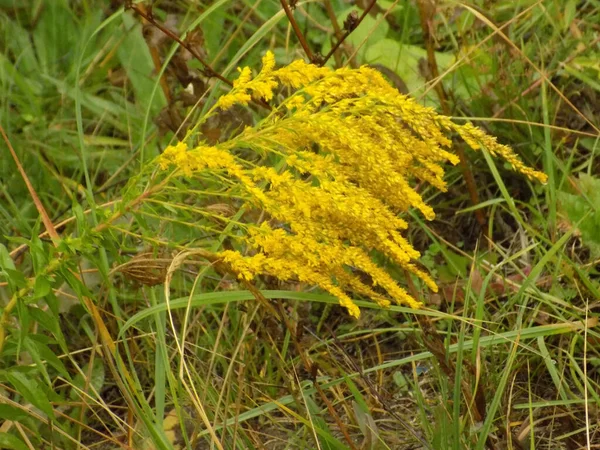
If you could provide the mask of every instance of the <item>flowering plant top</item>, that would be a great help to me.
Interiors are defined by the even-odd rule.
[[[237,104],[247,105],[251,100],[276,102],[266,118],[227,141],[211,146],[203,144],[190,149],[184,142],[168,147],[157,161],[162,169],[174,166],[186,177],[200,177],[207,173],[221,173],[220,182],[243,198],[247,205],[266,213],[261,223],[247,224],[238,239],[246,244],[247,252],[227,250],[217,254],[240,278],[250,280],[260,274],[267,274],[282,280],[295,280],[318,286],[334,295],[353,317],[359,317],[360,312],[349,293],[366,296],[384,307],[392,301],[417,308],[423,305],[407,293],[372,256],[377,253],[421,279],[434,292],[438,288],[429,275],[413,263],[421,256],[401,234],[409,225],[398,215],[412,207],[420,211],[428,221],[436,216],[413,186],[415,180],[425,182],[442,191],[446,191],[443,164],[458,162],[448,135],[456,133],[474,150],[485,149],[509,162],[514,169],[531,179],[546,182],[546,175],[524,165],[511,149],[469,123],[460,125],[400,93],[386,81],[379,72],[369,67],[333,69],[320,67],[298,60],[276,70],[273,53],[266,52],[261,72],[254,79],[249,67],[242,69],[230,92],[220,97],[204,119],[218,109],[227,109]],[[239,156],[239,149],[250,149],[271,161],[275,155],[281,163],[275,168]]]

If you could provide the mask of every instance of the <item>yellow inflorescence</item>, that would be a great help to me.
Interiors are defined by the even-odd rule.
[[[460,125],[401,94],[386,81],[378,71],[370,68],[332,70],[298,61],[276,70],[274,56],[269,51],[263,59],[263,69],[253,79],[249,68],[242,68],[231,92],[220,97],[214,108],[226,109],[236,104],[246,105],[253,99],[267,101],[274,99],[276,87],[284,87],[287,95],[259,125],[247,128],[233,139],[213,146],[199,146],[189,150],[184,142],[168,147],[157,161],[161,168],[175,166],[187,176],[223,172],[228,182],[235,185],[250,206],[268,213],[263,224],[249,225],[243,238],[250,250],[246,256],[236,251],[222,251],[220,256],[242,279],[250,280],[259,274],[267,274],[282,280],[294,280],[318,286],[336,296],[353,317],[359,317],[360,311],[350,297],[350,292],[368,297],[385,307],[391,300],[417,309],[422,304],[411,297],[372,256],[378,254],[421,279],[432,290],[437,290],[436,283],[413,263],[421,256],[400,233],[409,226],[397,214],[416,207],[429,221],[435,217],[433,210],[412,186],[415,178],[442,190],[446,189],[443,164],[456,164],[459,158],[451,152],[451,141],[446,133],[455,132],[474,150],[483,148],[509,162],[513,168],[530,178],[545,182],[547,176],[524,165],[511,150],[469,123]],[[263,155],[265,151],[278,155],[285,164],[284,169],[255,165],[234,155],[237,148],[253,149]]]

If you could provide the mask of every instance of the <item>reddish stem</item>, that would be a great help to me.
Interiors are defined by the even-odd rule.
[[[290,23],[299,41],[302,46],[307,57],[312,63],[315,63],[315,56],[310,49],[307,42],[294,17],[291,9],[286,0],[280,0],[281,4]]]

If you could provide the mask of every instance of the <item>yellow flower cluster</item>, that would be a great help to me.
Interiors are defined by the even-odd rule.
[[[229,184],[234,184],[251,207],[266,213],[265,222],[249,225],[242,240],[248,246],[246,255],[236,251],[223,251],[219,255],[242,279],[250,280],[259,274],[316,285],[336,296],[353,317],[361,313],[350,297],[350,292],[370,298],[385,307],[391,301],[417,308],[422,305],[406,292],[373,257],[384,258],[418,277],[432,290],[437,290],[436,283],[413,263],[420,255],[400,233],[409,226],[398,214],[415,207],[430,221],[436,215],[412,186],[415,178],[445,191],[443,164],[459,161],[451,151],[451,142],[446,133],[455,132],[474,150],[484,148],[508,161],[514,169],[545,183],[546,176],[525,166],[512,151],[470,124],[460,125],[405,96],[389,85],[378,71],[370,68],[332,70],[298,61],[276,70],[274,56],[269,51],[263,59],[263,68],[254,79],[249,68],[243,68],[231,91],[217,101],[214,108],[226,109],[235,104],[247,104],[251,99],[272,100],[278,87],[286,87],[291,94],[275,105],[272,112],[255,127],[249,127],[236,137],[212,147],[201,145],[189,150],[184,142],[167,148],[157,161],[161,168],[176,166],[187,177],[223,171]],[[262,155],[266,153],[277,156],[283,167],[278,170],[269,165],[258,165],[235,155],[234,149],[251,149]]]

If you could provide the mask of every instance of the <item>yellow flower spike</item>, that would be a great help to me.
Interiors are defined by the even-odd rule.
[[[223,110],[226,110],[237,104],[243,105],[247,105],[251,100],[251,96],[243,91],[233,91],[228,94],[222,96],[217,100],[216,106]]]
[[[297,60],[286,66],[279,69],[274,72],[274,76],[285,86],[295,89],[306,86],[314,81],[326,76],[331,73],[331,69],[308,64],[302,60]]]
[[[284,104],[286,108],[286,109],[291,110],[295,108],[298,109],[302,107],[304,105],[305,101],[304,97],[301,95],[295,95],[289,99]]]
[[[233,87],[236,88],[241,88],[248,84],[250,81],[252,77],[252,73],[250,68],[245,66],[242,70],[242,68],[238,68],[238,72],[240,73],[238,79],[234,80],[233,83]]]
[[[263,57],[262,60],[262,68],[261,73],[263,76],[268,75],[272,72],[275,66],[275,59],[274,55],[271,51],[267,51]]]
[[[267,52],[262,59],[262,70],[253,79],[250,68],[239,69],[240,74],[231,91],[218,99],[216,105],[224,110],[236,104],[247,105],[253,97],[272,101],[276,87],[281,86],[288,97],[275,104],[272,113],[253,127],[248,127],[235,137],[215,146],[199,145],[189,150],[184,142],[168,147],[156,162],[164,170],[173,166],[204,188],[209,185],[243,199],[250,223],[236,223],[234,237],[245,253],[227,250],[218,255],[243,280],[254,280],[262,274],[319,287],[335,296],[352,317],[359,317],[360,312],[351,295],[367,297],[383,307],[393,302],[416,309],[423,304],[409,295],[377,261],[385,259],[416,277],[433,292],[438,291],[434,280],[414,263],[421,256],[401,233],[409,224],[398,216],[412,207],[430,221],[436,214],[415,188],[415,179],[439,190],[445,191],[444,165],[458,163],[458,158],[452,151],[451,133],[456,133],[474,150],[485,148],[493,155],[503,158],[516,170],[533,180],[546,181],[546,175],[526,166],[512,150],[470,123],[458,124],[400,93],[377,71],[369,67],[333,69],[318,67],[299,60],[276,70],[274,54]],[[286,163],[280,167],[269,164],[275,161]],[[261,225],[251,224],[259,216]],[[261,164],[258,155],[270,165]]]

